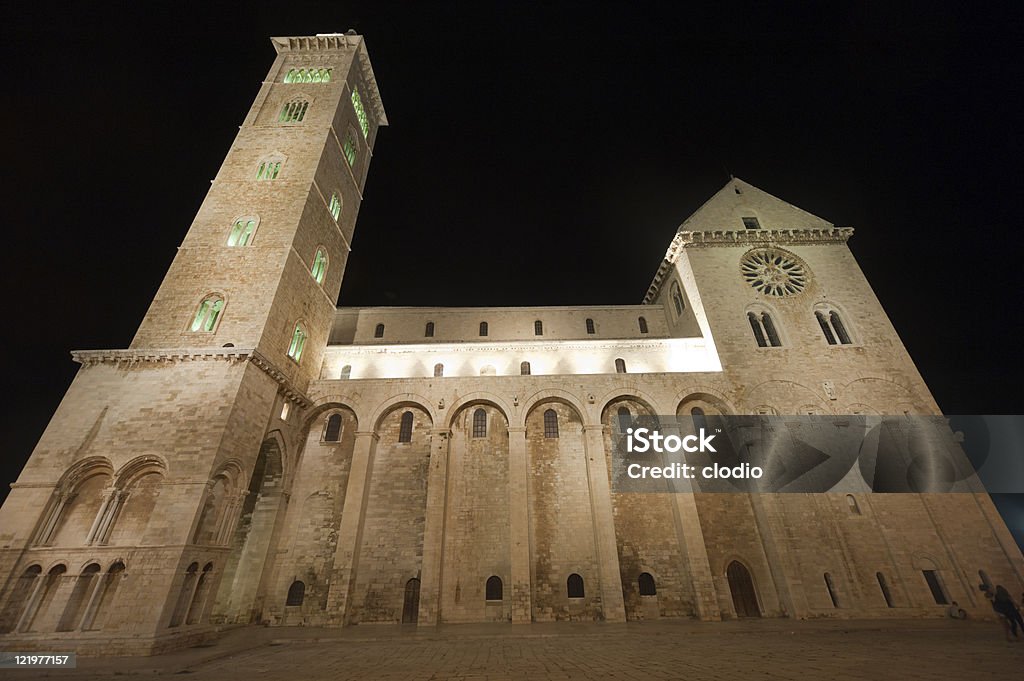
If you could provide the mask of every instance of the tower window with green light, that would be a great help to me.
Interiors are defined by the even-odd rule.
[[[327,262],[327,255],[322,247],[317,249],[313,264],[311,271],[313,277],[318,284],[322,284],[326,272]]]
[[[343,148],[343,152],[347,161],[350,166],[354,166],[357,158],[357,149],[355,141],[351,133],[347,133]]]
[[[256,180],[275,180],[278,176],[283,162],[274,160],[260,162],[256,175]]]
[[[191,326],[191,331],[208,332],[213,331],[224,305],[224,299],[217,295],[210,295],[203,300],[200,304]]]
[[[341,201],[336,193],[332,193],[331,198],[329,202],[329,210],[331,214],[335,221],[339,220],[340,216],[341,208]]]
[[[302,121],[309,105],[308,101],[302,100],[297,100],[291,102],[285,103],[282,108],[279,118],[279,122],[286,123],[297,123]]]
[[[331,68],[312,68],[310,69],[291,69],[285,74],[283,82],[291,84],[296,83],[327,83],[331,81]]]
[[[246,246],[251,243],[253,233],[256,226],[256,219],[246,217],[236,220],[229,235],[227,244],[229,247]]]
[[[369,125],[367,116],[357,89],[353,89],[351,95],[351,99],[364,139],[368,136]]]
[[[297,362],[300,361],[304,346],[308,336],[307,335],[301,324],[296,324],[291,342],[287,354],[291,358]]]

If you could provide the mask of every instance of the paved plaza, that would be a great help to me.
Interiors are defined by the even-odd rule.
[[[296,628],[248,628],[231,630],[216,644],[149,658],[80,658],[77,670],[0,671],[0,679],[58,678],[80,680],[124,676],[221,681],[314,681],[320,679],[370,679],[384,681],[423,679],[474,681],[506,679],[574,680],[579,679],[705,679],[709,680],[764,679],[901,679],[953,679],[1020,678],[1024,665],[1024,641],[1007,643],[997,623],[942,620],[856,621],[796,621],[779,619],[715,623],[684,621],[620,624],[589,623],[546,625],[457,625],[433,629],[369,626],[340,629]]]

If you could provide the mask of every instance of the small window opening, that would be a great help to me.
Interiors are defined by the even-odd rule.
[[[476,409],[473,416],[472,435],[473,438],[482,438],[486,437],[487,431],[487,418],[485,410],[481,409]]]
[[[638,580],[639,592],[640,596],[656,596],[656,587],[654,577],[649,573],[645,572],[640,575]]]
[[[401,443],[406,443],[411,442],[413,427],[413,415],[411,411],[405,411],[401,417],[398,441]]]
[[[558,438],[559,436],[558,419],[557,414],[553,409],[549,409],[544,412],[543,418],[544,424],[544,434],[545,438]]]

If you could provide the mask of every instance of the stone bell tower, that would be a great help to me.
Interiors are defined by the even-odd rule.
[[[287,497],[280,492],[294,461],[288,447],[309,382],[317,376],[333,318],[378,127],[387,123],[363,38],[353,33],[271,39],[277,56],[129,348],[73,352],[82,366],[0,512],[0,642],[17,641],[20,649],[61,646],[110,654],[158,651],[203,638],[211,615],[226,621],[249,621],[258,607],[263,571]]]

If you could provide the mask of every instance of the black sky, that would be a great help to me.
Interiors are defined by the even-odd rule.
[[[275,55],[267,37],[356,30],[365,35],[391,126],[380,133],[340,301],[344,305],[485,305],[638,304],[677,226],[733,174],[839,225],[858,229],[849,244],[945,413],[1024,413],[1021,386],[1022,139],[1022,15],[955,4],[838,3],[793,9],[779,3],[715,3],[713,10],[684,3],[283,3],[210,7],[138,2],[141,6],[65,3],[0,10],[4,78],[2,209],[7,243],[2,270],[7,297],[4,483],[15,478],[76,372],[68,350],[127,346]]]

